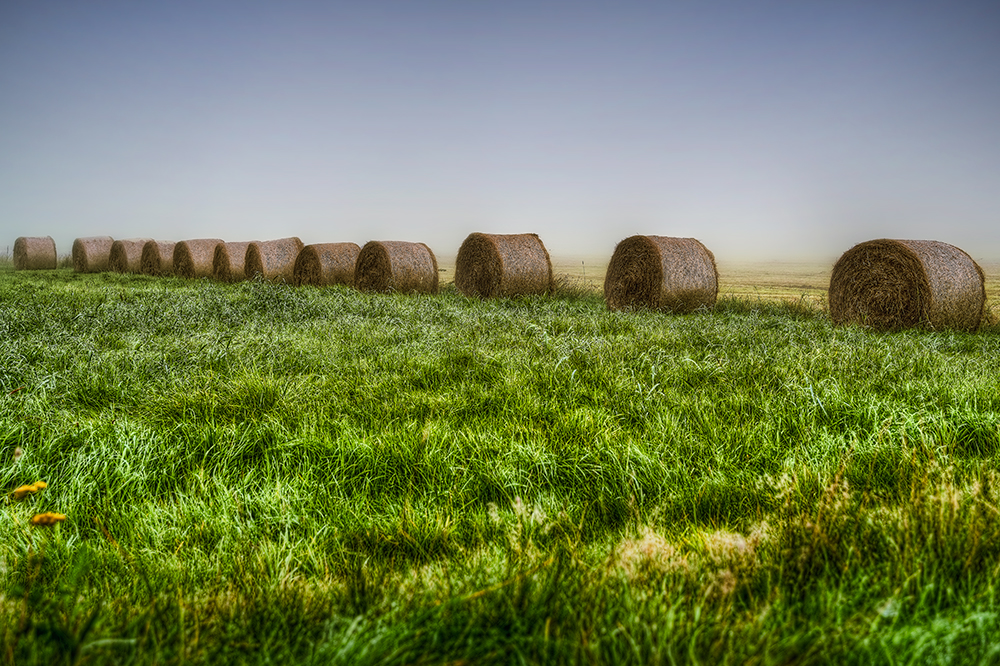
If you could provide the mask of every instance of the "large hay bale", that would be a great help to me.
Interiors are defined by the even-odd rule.
[[[294,267],[296,259],[303,246],[302,241],[296,237],[285,238],[265,241],[254,241],[248,245],[245,256],[245,269],[247,278],[252,278],[259,275],[265,279],[273,281],[283,281],[290,284],[294,282]]]
[[[72,248],[72,255],[74,270],[81,273],[95,273],[109,270],[110,254],[114,239],[109,236],[99,236],[95,237],[85,237],[75,239]]]
[[[355,288],[364,291],[414,293],[438,293],[438,269],[436,257],[426,244],[400,241],[370,241],[360,250],[355,267]]]
[[[613,310],[630,309],[642,307],[680,313],[686,313],[701,308],[713,307],[718,291],[718,274],[713,254],[697,239],[638,235],[625,239],[618,243],[608,266],[604,287],[605,298],[608,308]]]
[[[55,269],[57,265],[57,258],[55,242],[51,236],[44,237],[19,237],[15,240],[13,253],[14,270],[42,270]]]
[[[144,238],[142,239],[127,239],[114,241],[110,250],[109,267],[111,271],[122,273],[140,273],[142,254],[145,244],[152,239]]]
[[[294,283],[298,286],[304,285],[325,286],[338,284],[353,285],[355,267],[360,248],[357,244],[349,242],[337,243],[315,244],[305,246],[298,254],[293,269]]]
[[[252,241],[228,242],[221,243],[215,247],[213,262],[213,274],[216,279],[226,282],[235,282],[245,280],[247,276],[245,269],[245,262],[247,250]]]
[[[472,233],[465,239],[458,252],[455,271],[455,285],[463,295],[487,298],[550,293],[553,285],[552,263],[548,252],[537,234],[511,234],[507,235]]]
[[[977,330],[983,318],[985,309],[985,277],[982,269],[968,254],[956,247],[939,241],[878,239],[860,243],[843,254],[833,268],[828,295],[830,315],[835,324],[858,323],[877,330],[888,331],[921,326],[937,329]]]
[[[212,238],[210,239],[197,239],[178,242],[174,247],[173,258],[173,269],[175,275],[189,279],[194,278],[211,277],[213,273],[213,260],[216,246],[225,241],[220,239]]]
[[[173,254],[176,243],[171,241],[159,241],[151,240],[146,243],[143,248],[140,263],[140,272],[147,275],[158,276],[168,276],[174,274],[173,261]]]

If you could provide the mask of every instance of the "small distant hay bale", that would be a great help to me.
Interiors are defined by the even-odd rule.
[[[399,241],[370,241],[360,250],[355,267],[355,287],[362,291],[436,294],[438,290],[438,267],[436,258],[428,246],[422,243]]]
[[[512,234],[506,235],[476,233],[469,235],[460,247],[457,257],[455,272],[455,285],[463,295],[487,298],[551,293],[553,285],[552,263],[548,252],[537,234]]]
[[[355,268],[360,249],[356,243],[344,242],[306,245],[299,253],[295,262],[293,272],[295,285],[327,286],[336,284],[353,285]]]
[[[111,236],[96,236],[79,238],[75,239],[72,248],[72,258],[75,271],[81,273],[92,273],[109,271],[111,247],[115,241]]]
[[[152,239],[144,238],[142,239],[127,239],[114,241],[110,250],[109,263],[109,269],[114,272],[125,273],[140,273],[142,253],[146,243]]]
[[[246,280],[245,263],[247,249],[252,241],[243,242],[225,242],[215,246],[213,262],[213,275],[218,280],[226,282],[234,282]]]
[[[140,273],[155,276],[166,276],[173,275],[173,254],[176,243],[171,241],[159,241],[151,240],[146,242],[143,247],[140,262]]]
[[[210,239],[197,239],[178,242],[174,247],[173,256],[173,266],[174,274],[178,276],[191,279],[195,278],[212,277],[214,255],[216,246],[224,242],[220,239],[212,238]]]
[[[246,249],[244,266],[247,278],[252,278],[259,275],[268,281],[282,281],[292,285],[294,278],[294,267],[296,259],[303,246],[302,241],[296,237],[291,237],[280,239],[251,242]]]
[[[715,304],[718,292],[718,274],[714,256],[701,242],[692,238],[635,235],[618,242],[608,267],[604,285],[605,300],[609,309],[616,310],[643,308],[662,310],[677,313],[688,313],[700,308],[710,308]]]
[[[972,331],[978,328],[985,314],[985,277],[982,269],[965,251],[946,243],[930,240],[901,240],[879,239],[860,243],[843,254],[833,267],[828,294],[830,314],[834,324],[856,323],[881,331],[892,331],[915,327]]]
[[[48,270],[57,268],[57,259],[55,242],[51,236],[44,237],[18,237],[15,241],[13,253],[14,270]]]

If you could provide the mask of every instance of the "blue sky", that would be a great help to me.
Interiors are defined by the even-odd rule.
[[[538,232],[553,255],[610,255],[617,240],[638,233],[697,237],[722,260],[834,259],[856,242],[881,237],[938,239],[963,247],[979,261],[1000,261],[1000,3],[856,1],[555,2],[537,1],[201,2],[7,1],[0,8],[0,250],[20,235],[52,235],[63,254],[76,236],[255,239],[297,235],[307,242],[406,240],[427,242],[440,256],[453,255],[469,232]]]

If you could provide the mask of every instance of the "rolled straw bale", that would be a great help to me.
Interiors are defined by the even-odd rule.
[[[338,284],[353,285],[355,267],[360,248],[357,244],[348,242],[306,245],[298,254],[293,268],[294,282],[297,286],[305,285],[324,286]]]
[[[686,313],[702,307],[713,307],[718,291],[718,274],[713,254],[697,239],[636,235],[618,242],[608,267],[604,287],[605,299],[609,309],[616,310],[642,307],[680,313]]]
[[[833,268],[828,295],[830,315],[835,324],[857,323],[879,330],[887,331],[922,326],[934,329],[976,330],[983,319],[985,308],[985,277],[982,269],[967,253],[950,244],[931,240],[902,240],[878,239],[857,244],[842,255]]]
[[[251,242],[247,247],[244,264],[247,278],[251,278],[259,275],[268,280],[275,281],[283,281],[290,284],[294,282],[294,267],[296,259],[303,246],[302,241],[296,237],[290,237],[281,239]]]
[[[180,277],[193,278],[211,277],[213,273],[213,264],[215,247],[224,241],[219,238],[187,240],[179,242],[175,245],[173,253],[173,266],[174,274]]]
[[[438,293],[438,269],[436,257],[426,244],[401,241],[369,241],[360,251],[355,267],[355,287],[363,291],[415,293]]]
[[[221,243],[215,247],[213,262],[213,274],[216,279],[227,282],[233,282],[245,280],[247,276],[245,270],[245,262],[247,249],[252,241],[228,242]]]
[[[166,276],[173,275],[173,254],[176,243],[169,241],[160,241],[150,240],[143,246],[140,264],[140,272],[147,275],[158,276]]]
[[[55,269],[57,265],[57,258],[55,242],[52,237],[18,237],[15,241],[13,253],[14,270],[40,270]]]
[[[142,254],[145,244],[152,239],[144,238],[142,239],[132,239],[116,240],[112,245],[109,258],[109,269],[114,272],[125,273],[140,273]]]
[[[466,238],[458,252],[455,271],[455,285],[465,296],[477,296],[485,298],[549,293],[552,289],[553,277],[550,256],[537,234],[513,234],[505,235],[473,233]]]
[[[90,273],[103,272],[109,270],[110,252],[115,239],[109,236],[75,238],[72,248],[72,255],[74,270],[81,273]]]

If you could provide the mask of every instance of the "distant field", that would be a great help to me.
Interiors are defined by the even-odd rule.
[[[718,261],[720,297],[735,297],[778,301],[789,300],[801,300],[825,308],[830,276],[835,259],[824,262],[816,261],[784,262]],[[576,287],[583,287],[601,293],[610,256],[557,256],[552,258],[554,278],[561,278]],[[988,306],[1000,311],[1000,290],[1000,262],[981,263],[985,274]],[[454,283],[455,256],[438,256],[441,286]],[[11,269],[9,250],[6,255],[0,255],[0,269]],[[63,266],[68,265],[68,258],[63,257]]]
[[[828,287],[834,260],[826,262],[760,262],[718,261],[720,298],[732,296],[736,297],[777,301],[788,300],[801,300],[825,308]],[[602,291],[604,279],[610,257],[552,257],[555,278],[568,278],[573,284],[582,285],[597,291]],[[986,286],[988,303],[1000,303],[1000,262],[981,265],[987,278]],[[438,263],[445,270],[441,273],[442,285],[454,281],[454,257],[446,257]]]

